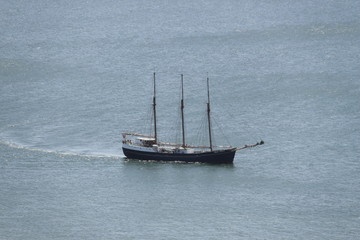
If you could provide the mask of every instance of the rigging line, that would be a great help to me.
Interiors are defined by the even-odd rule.
[[[184,114],[184,96],[183,79],[183,74],[181,74],[181,94],[182,92],[181,97],[181,111],[182,127],[182,146],[184,149],[186,145],[185,138],[185,131]]]
[[[172,129],[176,133],[172,135],[172,138],[174,138],[172,142],[176,143],[180,142],[181,122],[180,124],[181,114],[181,110],[176,104],[177,115],[176,113],[175,120],[171,122],[173,122]]]
[[[216,125],[220,131],[222,135],[222,136],[225,140],[228,145],[231,146],[231,144],[227,136],[224,132],[222,127],[220,123],[213,117],[213,119]]]
[[[181,109],[178,105],[178,104],[173,105],[176,107],[176,114],[172,115],[170,122],[171,122],[170,127],[170,131],[167,133],[171,133],[167,135],[167,141],[175,143],[180,143],[181,141]],[[177,103],[181,101],[181,84],[180,86],[180,91],[176,94],[180,94],[178,96],[178,101],[175,102]]]
[[[263,134],[259,134],[259,129],[262,129],[260,128],[254,128],[254,125],[247,120],[243,120],[248,118],[243,118],[245,119],[240,119],[239,124],[242,126],[241,131],[244,135],[251,135],[258,139],[260,135],[262,136]],[[237,109],[237,107],[232,103],[228,103],[229,108],[224,108],[220,109],[223,110],[225,114],[224,115],[225,119],[227,114],[229,117],[230,115],[231,119],[239,119],[234,114],[229,111],[229,109]],[[250,111],[248,107],[245,107],[241,109],[241,114],[246,114]],[[230,135],[225,135],[228,136]]]
[[[207,105],[208,124],[209,141],[209,146],[211,151],[213,150],[212,145],[213,147],[212,138],[212,130],[211,119],[210,100],[210,92],[209,83],[209,79],[207,76],[207,94],[208,98]]]
[[[143,105],[146,106],[143,112],[137,120],[138,121],[140,126],[136,128],[141,132],[148,133],[146,134],[153,135],[154,114],[153,111],[153,104],[149,104],[153,102],[153,98],[152,94],[148,94],[148,96],[146,99],[146,103]],[[153,90],[154,84],[153,82],[151,90]]]
[[[148,109],[148,115],[147,117],[149,124],[145,124],[147,125],[144,127],[148,128],[145,130],[151,134],[149,135],[153,135],[154,134],[153,127],[152,127],[154,124],[154,115],[152,107],[153,108],[151,105]]]
[[[140,118],[137,119],[138,124],[135,125],[140,125],[140,126],[136,128],[141,131],[139,132],[149,133],[147,134],[152,135],[152,129],[153,119],[152,106],[150,105],[146,105],[148,106]]]
[[[208,142],[206,131],[207,131],[207,116],[205,110],[203,114],[202,113],[202,118],[199,126],[197,130],[196,138],[197,144],[204,145]]]
[[[156,79],[155,81],[156,77],[156,73],[154,71],[153,76],[153,109],[154,125],[154,129],[155,143],[159,142],[158,141],[157,136],[157,130],[156,113]]]
[[[158,130],[157,128],[156,130],[156,113],[154,107],[155,107],[154,104],[156,104],[155,95],[155,73],[154,71],[152,78],[151,82],[152,82],[151,94],[149,94],[149,99],[146,104],[146,106],[148,106],[146,110],[146,117],[142,124],[145,124],[141,127],[146,131],[143,132],[148,133],[150,134],[148,135],[156,135]]]
[[[241,128],[242,132],[242,133],[247,134],[249,135],[250,133],[257,138],[260,138],[257,136],[264,135],[259,133],[259,132],[261,128],[253,128],[253,124],[250,123],[250,122],[243,119],[240,119],[239,124],[244,127]],[[221,113],[224,118],[230,117],[232,119],[238,119],[238,117],[236,117],[240,114],[233,114],[233,112],[229,111],[229,109],[233,109],[233,110],[237,109],[236,105],[233,105],[235,104],[230,102],[228,103],[227,104],[228,108],[220,108],[221,111],[214,111],[216,116],[216,113]],[[250,111],[248,107],[247,108],[246,106],[241,109],[241,113],[244,114],[248,113]],[[214,108],[218,109],[218,101],[216,101],[214,105]],[[229,135],[224,135],[227,136],[231,136]],[[251,128],[251,132],[250,130]]]

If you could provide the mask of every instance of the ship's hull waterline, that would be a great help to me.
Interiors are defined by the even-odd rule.
[[[128,159],[145,160],[161,161],[174,162],[200,163],[219,164],[229,164],[233,163],[234,157],[236,152],[236,148],[218,151],[205,152],[201,153],[168,153],[150,152],[140,151],[129,149],[123,147],[123,151],[125,155]]]

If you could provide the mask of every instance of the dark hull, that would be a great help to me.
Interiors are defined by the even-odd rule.
[[[231,149],[220,151],[215,151],[203,153],[186,153],[188,154],[180,153],[163,153],[147,152],[132,150],[123,147],[123,151],[126,157],[130,159],[144,160],[165,161],[178,161],[192,163],[198,163],[221,164],[226,164],[233,163],[234,157],[237,149]]]

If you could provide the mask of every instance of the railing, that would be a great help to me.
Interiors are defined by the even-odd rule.
[[[122,133],[123,137],[125,138],[127,135],[136,136],[148,137],[155,138],[155,136],[143,134],[133,133],[125,132],[127,133]]]
[[[127,132],[126,133],[122,133],[124,139],[126,138],[126,136],[145,137],[154,138],[154,136],[150,135]],[[183,145],[178,143],[159,142],[156,144],[160,147],[163,146],[180,147],[178,148],[183,147]],[[207,146],[201,146],[185,145],[185,148],[204,149],[208,149],[211,147]],[[212,147],[215,149],[228,149],[235,148],[231,146],[217,145],[213,145]],[[138,144],[130,140],[124,140],[123,139],[123,143],[125,143],[138,146],[145,146],[141,144]],[[244,148],[246,147],[241,147],[243,148],[237,148],[237,150],[239,150]],[[245,145],[245,146],[250,147],[250,146]]]

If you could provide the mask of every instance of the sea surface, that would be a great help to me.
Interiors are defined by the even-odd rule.
[[[167,1],[123,0],[87,1],[0,0],[0,239],[301,239],[360,239],[360,1],[310,0],[295,1],[261,0],[231,0]],[[238,147],[264,140],[265,145],[237,152],[233,165],[216,165],[146,162],[125,159],[121,147],[121,131],[151,131],[152,72],[156,72],[159,139],[166,141],[179,140],[179,120],[180,74],[184,74],[186,138],[189,143],[205,141],[203,117],[206,112],[206,77],[210,79],[213,127],[216,144],[230,144]]]

